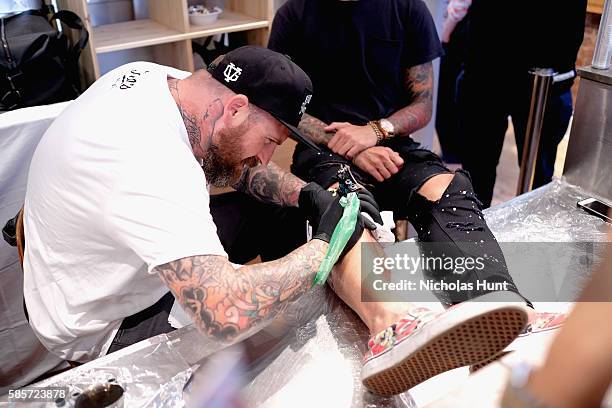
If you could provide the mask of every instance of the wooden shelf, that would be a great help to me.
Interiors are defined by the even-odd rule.
[[[103,53],[141,47],[149,46],[182,40],[185,34],[167,27],[149,19],[142,20],[136,20],[120,23],[104,25],[93,28],[94,45],[96,53]]]
[[[181,33],[149,19],[137,20],[100,26],[93,28],[94,47],[96,53],[103,53],[161,44],[223,33],[265,28],[269,26],[268,20],[259,20],[237,12],[225,11],[220,16],[218,20],[211,24],[202,26],[192,25],[188,33]]]
[[[59,10],[71,10],[80,16],[90,34],[89,42],[81,54],[79,69],[84,89],[98,79],[102,73],[100,67],[100,59],[105,53],[105,71],[112,65],[124,63],[115,61],[129,61],[131,54],[137,54],[140,59],[147,60],[189,71],[194,71],[193,53],[191,39],[232,32],[245,32],[247,43],[263,46],[267,44],[269,32],[274,14],[273,0],[226,0],[226,8],[215,23],[202,26],[190,25],[188,15],[188,0],[146,0],[149,18],[99,26],[92,27],[88,0],[55,0]],[[73,42],[78,40],[75,30],[66,30]],[[133,53],[125,53],[109,54],[118,51],[140,49],[144,49]]]
[[[206,25],[191,25],[186,38],[194,38],[207,36],[224,33],[249,30],[263,28],[267,28],[270,23],[266,20],[261,20],[236,12],[228,11],[224,11],[214,23]]]

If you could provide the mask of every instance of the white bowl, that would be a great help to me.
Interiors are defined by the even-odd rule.
[[[189,18],[190,24],[195,25],[206,25],[216,21],[223,10],[218,7],[214,7],[213,11],[206,14],[193,13],[189,13]]]

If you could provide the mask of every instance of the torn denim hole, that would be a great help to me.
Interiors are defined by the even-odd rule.
[[[454,228],[460,231],[484,231],[484,226],[479,225],[475,225],[473,222],[449,222],[446,224],[446,228]]]
[[[482,209],[483,205],[481,201],[476,197],[475,193],[471,191],[466,189],[467,190],[455,191],[450,192],[447,190],[442,197],[445,201],[450,201],[454,199],[461,199],[469,201],[474,203],[480,209]]]

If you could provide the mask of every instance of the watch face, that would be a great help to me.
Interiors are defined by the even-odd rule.
[[[380,123],[381,126],[387,133],[392,134],[394,133],[394,128],[392,124],[387,120],[381,120]]]

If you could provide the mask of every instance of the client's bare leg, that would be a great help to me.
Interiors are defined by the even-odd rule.
[[[362,302],[361,283],[365,276],[362,276],[361,265],[361,259],[362,243],[376,242],[369,232],[365,231],[360,240],[334,268],[328,282],[335,292],[352,310],[356,312],[369,329],[371,334],[375,334],[385,329],[405,315],[410,308],[415,306],[407,302],[403,303],[395,302]]]
[[[362,248],[361,244],[365,242],[375,243],[376,241],[369,232],[365,231],[361,239],[334,268],[329,281],[330,285],[338,296],[359,315],[372,334],[378,333],[397,321],[416,305],[408,302],[362,302],[361,281],[366,278],[361,272]],[[453,178],[453,174],[441,174],[431,178],[419,189],[419,193],[431,201],[439,200]],[[382,256],[383,256],[382,247],[379,247]]]
[[[389,302],[362,302],[362,284],[370,271],[362,271],[362,258],[385,257],[378,244],[363,245],[361,244],[375,241],[367,230],[361,239],[335,267],[328,281],[338,296],[359,315],[374,336],[369,340],[360,377],[367,388],[380,395],[390,395],[402,392],[434,376],[451,369],[484,361],[499,353],[521,332],[527,320],[527,312],[521,302],[467,302],[443,312],[437,313],[408,302],[397,303]],[[428,179],[418,191],[422,200],[436,205],[453,181],[454,174],[441,174]],[[372,251],[379,248],[382,254],[362,254],[362,250]]]

